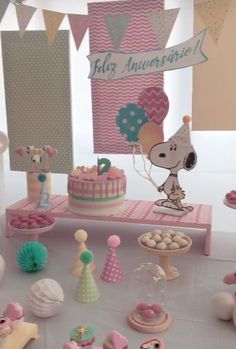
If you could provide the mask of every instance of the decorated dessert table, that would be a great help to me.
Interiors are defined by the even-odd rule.
[[[181,217],[172,216],[154,212],[155,204],[153,201],[134,200],[126,200],[124,206],[124,210],[118,214],[103,216],[88,216],[76,214],[68,210],[68,197],[61,195],[54,195],[51,197],[52,203],[52,207],[46,212],[57,218],[62,218],[77,219],[101,221],[109,221],[114,222],[140,224],[147,225],[168,226],[172,227],[193,228],[200,229],[205,231],[204,255],[210,255],[211,239],[212,211],[212,206],[203,204],[192,204],[193,208],[193,211]],[[39,212],[36,208],[34,203],[29,203],[27,199],[23,199],[6,208],[6,229],[5,234],[8,238],[16,233],[16,230],[13,231],[9,225],[12,218],[19,215],[25,215],[30,213]]]

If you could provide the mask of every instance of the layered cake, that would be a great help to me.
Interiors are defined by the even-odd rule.
[[[126,191],[126,178],[124,171],[114,166],[103,167],[102,169],[96,166],[89,168],[83,166],[79,166],[68,175],[68,207],[70,211],[83,215],[91,215],[95,216],[108,215],[118,213],[124,209],[124,203]]]

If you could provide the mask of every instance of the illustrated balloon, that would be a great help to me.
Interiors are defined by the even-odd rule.
[[[6,134],[0,131],[0,154],[2,153],[8,148],[9,142],[8,138]]]
[[[137,142],[138,140],[138,133],[142,125],[148,122],[148,118],[143,108],[142,108],[138,105],[133,103],[129,103],[126,107],[121,108],[118,115],[116,119],[117,126],[118,126],[121,134],[126,138],[128,142]]]
[[[145,111],[148,116],[149,121],[157,123],[158,125],[162,125],[163,121],[165,118],[168,112],[169,108],[169,102],[168,98],[166,94],[162,88],[157,87],[153,86],[155,87],[150,87],[143,90],[139,96],[138,103]]]
[[[163,128],[155,123],[153,122],[149,122],[145,124],[140,128],[138,135],[138,136],[142,149],[143,153],[148,154],[150,150],[155,144],[163,142],[164,140]]]

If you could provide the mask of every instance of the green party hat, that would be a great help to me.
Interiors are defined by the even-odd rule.
[[[80,278],[75,296],[75,298],[78,302],[83,303],[87,303],[94,302],[98,300],[100,296],[100,293],[97,287],[95,280],[91,271],[88,266],[93,260],[93,253],[88,250],[81,253],[80,258],[82,262],[84,265],[81,277]]]

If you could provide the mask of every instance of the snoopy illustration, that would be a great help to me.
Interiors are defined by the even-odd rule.
[[[186,211],[192,211],[192,206],[183,206],[181,200],[185,198],[185,193],[181,187],[178,180],[178,174],[179,170],[184,169],[188,171],[192,170],[195,166],[197,161],[197,155],[192,145],[191,145],[189,124],[191,119],[189,116],[183,116],[183,124],[180,128],[168,141],[156,144],[151,148],[148,156],[151,163],[158,167],[168,169],[170,172],[168,177],[162,185],[158,187],[158,192],[163,192],[167,195],[167,199],[160,199],[155,202],[156,205],[172,209]]]
[[[140,349],[165,349],[165,345],[164,344],[161,340],[157,339],[150,339],[146,341],[140,346]]]

